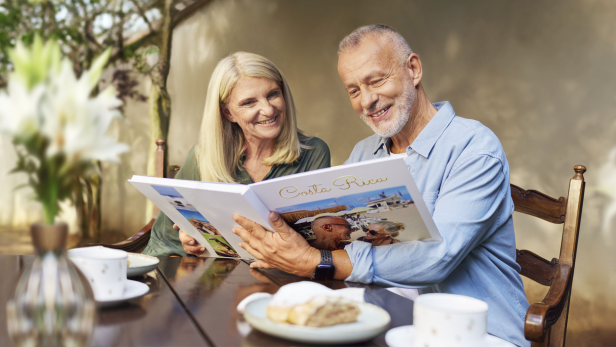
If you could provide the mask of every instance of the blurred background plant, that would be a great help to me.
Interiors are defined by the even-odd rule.
[[[52,225],[60,211],[60,202],[67,199],[72,200],[83,191],[82,186],[92,184],[92,178],[100,174],[96,161],[108,161],[117,162],[119,154],[128,150],[128,145],[116,143],[114,139],[105,135],[113,118],[121,117],[118,107],[123,103],[115,95],[115,90],[111,85],[94,97],[90,95],[98,84],[104,66],[109,58],[110,50],[104,51],[78,79],[68,58],[61,58],[60,48],[53,40],[44,44],[39,36],[35,36],[33,43],[28,49],[22,42],[18,42],[16,48],[7,52],[14,70],[8,74],[7,91],[0,91],[0,133],[8,134],[13,140],[18,160],[14,172],[27,173],[28,183],[22,186],[30,186],[34,192],[34,198],[42,204],[45,224]]]
[[[166,139],[170,115],[170,100],[166,88],[173,26],[210,0],[14,0],[2,0],[0,4],[0,88],[8,87],[8,78],[15,65],[9,52],[21,42],[28,45],[33,44],[37,35],[44,40],[53,41],[59,48],[62,56],[68,59],[75,76],[80,77],[84,71],[92,67],[96,58],[109,49],[105,67],[114,67],[110,83],[115,86],[117,97],[123,101],[129,98],[149,102],[152,145],[148,157],[148,172],[154,172],[154,139]],[[74,204],[77,212],[77,225],[83,241],[99,241],[101,220],[101,192],[103,180],[100,168],[100,161],[94,160],[98,170],[88,170],[84,177],[85,183],[75,187],[80,190],[75,196]],[[152,79],[151,88],[147,98],[135,89],[138,83],[131,78],[130,72],[135,68]],[[99,88],[97,83],[91,90],[96,95]]]

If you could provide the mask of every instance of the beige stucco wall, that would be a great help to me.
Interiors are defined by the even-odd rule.
[[[340,39],[360,25],[385,22],[399,30],[422,59],[424,70],[424,86],[432,101],[449,100],[459,116],[478,120],[493,130],[501,140],[509,160],[512,182],[526,188],[537,189],[554,196],[566,195],[568,180],[573,174],[572,165],[583,164],[589,168],[586,177],[588,182],[575,278],[570,332],[580,331],[614,327],[616,303],[613,293],[616,288],[616,240],[612,206],[616,206],[616,158],[609,155],[616,146],[615,106],[616,72],[613,63],[616,58],[616,1],[515,2],[511,1],[346,1],[218,0],[204,8],[175,29],[168,87],[173,100],[169,152],[171,164],[180,164],[196,141],[208,80],[217,61],[233,51],[242,50],[264,55],[278,65],[289,81],[300,113],[298,124],[309,133],[319,136],[329,144],[334,165],[340,164],[347,158],[355,143],[372,133],[353,112],[336,72],[337,46]],[[522,216],[515,219],[518,248],[534,250],[549,259],[558,255],[560,228]]]
[[[119,141],[129,145],[130,150],[120,156],[121,163],[103,163],[103,188],[101,200],[101,230],[105,239],[117,241],[134,234],[141,229],[145,223],[146,198],[127,181],[134,175],[146,175],[147,155],[150,139],[149,114],[147,101],[141,101],[137,98],[125,98],[124,112],[125,120],[115,120],[111,127],[110,131]],[[151,83],[149,78],[133,70],[129,77],[138,83],[132,91],[141,96],[148,96]],[[108,69],[103,79],[103,85],[110,82],[113,69]],[[119,64],[118,68],[130,70],[130,66]]]

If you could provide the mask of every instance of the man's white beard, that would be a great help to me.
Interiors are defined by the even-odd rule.
[[[375,133],[382,137],[391,137],[399,132],[405,126],[409,119],[411,107],[416,99],[417,94],[413,86],[410,82],[405,89],[404,93],[398,98],[397,107],[398,114],[391,120],[384,122],[382,122],[378,127],[369,119],[372,118],[364,113],[361,118]],[[394,111],[392,107],[391,111]]]

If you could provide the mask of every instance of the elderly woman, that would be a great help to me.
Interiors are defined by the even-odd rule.
[[[365,231],[366,235],[358,238],[358,240],[371,243],[374,246],[393,244],[400,241],[394,238],[399,235],[400,231],[405,229],[405,225],[401,223],[383,220],[374,223],[370,223]]]
[[[266,58],[252,53],[237,52],[219,61],[212,75],[208,87],[203,117],[198,142],[188,155],[176,178],[212,182],[230,182],[246,184],[330,166],[330,155],[328,146],[320,139],[304,135],[297,127],[295,104],[287,82],[278,68]],[[158,256],[175,254],[183,256],[204,254],[205,248],[175,226],[168,217],[161,212],[154,225],[148,245],[143,253]]]

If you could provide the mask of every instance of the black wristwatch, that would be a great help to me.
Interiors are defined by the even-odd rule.
[[[327,250],[321,250],[321,262],[317,266],[312,277],[317,280],[330,280],[334,278],[335,268],[333,264],[332,252]]]

